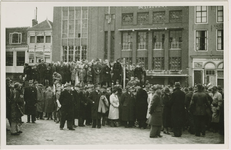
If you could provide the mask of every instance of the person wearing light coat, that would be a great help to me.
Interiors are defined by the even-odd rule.
[[[117,122],[119,118],[119,99],[117,95],[118,91],[118,89],[116,88],[114,88],[111,95],[110,96],[110,103],[109,112],[108,119],[112,120],[111,121],[111,125],[112,127],[117,126]]]

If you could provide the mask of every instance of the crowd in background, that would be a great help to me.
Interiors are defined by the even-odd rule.
[[[6,83],[7,117],[10,123],[12,135],[18,135],[22,132],[20,128],[22,122],[21,118],[23,114],[27,114],[27,122],[35,123],[37,119],[43,120],[46,118],[47,120],[51,119],[60,124],[60,130],[63,130],[66,121],[68,130],[73,130],[77,127],[91,126],[93,128],[100,128],[103,126],[108,125],[112,127],[123,126],[127,128],[136,127],[143,129],[150,128],[150,138],[162,137],[160,133],[169,134],[173,132],[172,136],[179,137],[182,135],[182,130],[189,130],[187,131],[198,136],[205,136],[206,131],[218,132],[223,135],[224,133],[224,95],[221,87],[213,86],[203,86],[199,84],[194,87],[182,88],[180,83],[176,82],[174,86],[152,85],[145,80],[145,71],[139,63],[127,72],[126,88],[122,88],[122,81],[123,73],[121,63],[118,61],[113,64],[109,64],[108,61],[97,60],[91,62],[53,63],[47,64],[41,61],[35,68],[25,65],[24,73],[25,75],[22,83],[15,83],[8,79]]]

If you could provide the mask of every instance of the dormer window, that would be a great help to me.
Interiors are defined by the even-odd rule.
[[[22,33],[14,32],[15,33],[10,33],[10,39],[9,43],[12,44],[21,44],[22,42]]]

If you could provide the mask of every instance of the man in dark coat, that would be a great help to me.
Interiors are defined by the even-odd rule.
[[[31,79],[29,82],[29,87],[26,87],[24,93],[25,109],[25,114],[27,114],[27,123],[31,122],[30,121],[30,117],[32,117],[32,123],[35,123],[36,119],[35,116],[36,118],[36,111],[37,95],[37,89],[33,86],[33,82]]]
[[[81,99],[79,86],[77,85],[76,84],[74,91],[73,89],[74,103],[74,119],[73,126],[76,127],[77,127],[75,124],[75,119],[78,119],[79,121],[80,115],[80,101]],[[78,123],[79,126],[80,122],[80,120]]]
[[[127,87],[127,91],[121,95],[120,105],[122,106],[122,116],[121,114],[122,118],[120,119],[125,122],[125,126],[126,128],[131,127],[133,127],[135,119],[135,97],[132,92],[133,88],[131,87]]]
[[[146,91],[141,88],[140,84],[137,84],[136,86],[137,92],[136,97],[135,108],[135,112],[136,118],[139,124],[139,128],[143,128],[145,129],[147,125],[146,122],[146,118],[148,105],[147,100],[148,96]]]
[[[44,61],[43,60],[39,60],[39,63],[37,67],[39,75],[39,79],[40,77],[39,82],[40,83],[44,85],[45,83],[46,69],[46,65]]]
[[[74,130],[73,126],[74,116],[74,97],[73,93],[71,89],[71,84],[65,84],[65,88],[63,92],[62,91],[60,97],[59,101],[61,105],[61,117],[60,126],[60,130],[63,130],[66,120],[67,122],[67,128],[70,130]]]
[[[205,130],[206,112],[206,108],[209,107],[210,107],[207,97],[206,93],[205,93],[202,85],[200,84],[198,84],[197,87],[197,92],[193,94],[192,99],[190,105],[190,107],[194,107],[191,110],[194,117],[195,127],[195,135],[199,137],[202,132],[203,137],[205,134]]]
[[[107,85],[107,87],[111,85],[111,70],[110,65],[109,67],[105,61],[102,66],[101,75],[101,79],[102,83],[101,81],[101,86],[106,85]]]
[[[113,75],[112,78],[114,84],[116,84],[116,82],[118,79],[120,84],[121,83],[122,71],[122,67],[119,61],[119,59],[117,59],[116,63],[113,65],[112,74]]]
[[[185,98],[185,94],[180,88],[180,84],[181,83],[177,82],[175,84],[175,90],[172,95],[172,98],[170,102],[171,108],[172,121],[172,125],[173,129],[174,137],[180,137],[182,134],[182,130],[184,123],[185,106],[185,102],[184,104]]]
[[[138,64],[134,71],[134,77],[137,77],[139,80],[141,84],[142,79],[143,71],[142,67],[139,65]]]
[[[186,111],[187,115],[186,119],[186,125],[189,126],[188,131],[189,133],[193,134],[195,133],[194,122],[193,116],[190,111],[189,108],[193,93],[193,88],[191,87],[189,87],[189,92],[186,94],[185,103],[186,108],[187,112]]]
[[[102,68],[101,66],[98,60],[98,58],[95,63],[92,67],[93,75],[93,81],[95,85],[97,85],[101,83],[101,79],[100,81],[101,77],[100,78],[101,74]]]
[[[97,124],[97,128],[101,128],[101,123],[100,119],[101,117],[99,113],[98,114],[98,109],[100,97],[101,95],[99,89],[100,89],[100,85],[97,85],[95,89],[92,93],[91,92],[89,98],[91,101],[92,106],[91,104],[92,120],[92,128],[96,128],[96,126]]]
[[[10,103],[11,105],[12,92],[10,88],[10,80],[8,77],[6,80],[6,118],[8,119],[10,126],[11,124],[11,108]]]
[[[25,81],[28,81],[32,79],[32,70],[31,66],[30,66],[26,63],[25,63],[23,72],[25,77]]]

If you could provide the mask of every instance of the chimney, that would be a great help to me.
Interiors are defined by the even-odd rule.
[[[32,20],[32,26],[34,26],[38,24],[37,17],[37,8],[36,6],[35,15],[35,19]]]

